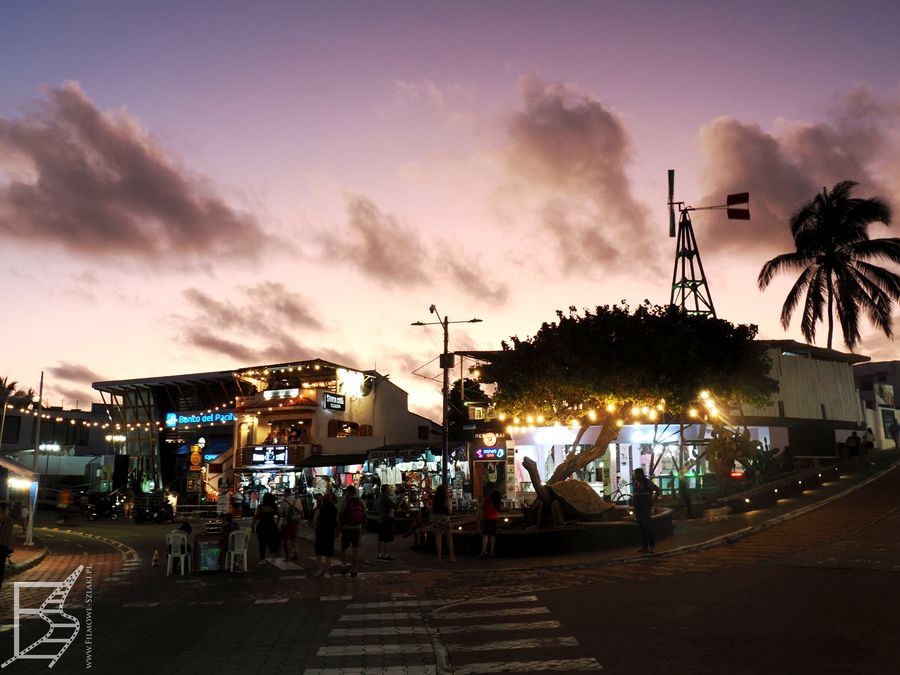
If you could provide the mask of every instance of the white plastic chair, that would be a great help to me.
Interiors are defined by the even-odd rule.
[[[250,535],[247,531],[235,530],[229,534],[227,554],[226,555],[226,566],[229,571],[234,571],[234,567],[236,562],[241,565],[243,571],[247,571],[247,557]]]
[[[178,559],[181,575],[185,575],[185,570],[191,566],[190,557],[189,537],[186,532],[176,530],[166,535],[167,555],[167,576],[172,574],[174,560]]]

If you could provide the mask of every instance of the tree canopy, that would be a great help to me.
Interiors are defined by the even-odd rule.
[[[664,412],[679,415],[696,400],[701,389],[711,392],[718,401],[765,403],[778,385],[768,374],[771,366],[763,345],[754,340],[758,328],[688,313],[679,307],[651,305],[647,300],[632,311],[628,304],[599,306],[581,313],[571,306],[567,313],[557,310],[557,321],[543,324],[534,336],[523,340],[513,336],[489,364],[482,367],[482,381],[496,384],[495,411],[509,415],[541,417],[548,422],[578,420],[583,424],[610,417],[613,413],[624,418],[631,406],[661,406]]]
[[[844,181],[835,185],[831,191],[825,189],[793,214],[789,224],[797,251],[776,256],[765,263],[758,276],[758,287],[763,291],[777,272],[794,271],[800,274],[787,296],[781,311],[781,323],[786,330],[794,311],[802,303],[801,331],[808,343],[815,342],[817,324],[825,319],[827,326],[827,348],[832,348],[835,313],[839,321],[847,346],[852,350],[860,340],[859,323],[861,314],[865,314],[870,321],[888,337],[892,337],[892,314],[895,303],[900,299],[900,276],[871,262],[886,261],[900,264],[900,238],[869,239],[868,226],[875,222],[890,224],[892,215],[889,205],[879,198],[862,199],[850,197],[856,182]]]

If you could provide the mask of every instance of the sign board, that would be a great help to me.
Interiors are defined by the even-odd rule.
[[[197,541],[198,557],[197,571],[215,571],[221,569],[221,540],[208,540],[200,539]]]
[[[490,461],[505,460],[506,456],[506,449],[502,447],[496,447],[492,448],[478,448],[475,450],[474,461]]]
[[[346,409],[346,397],[340,394],[336,394],[329,392],[324,392],[323,399],[323,405],[326,410],[343,411]]]
[[[286,466],[288,463],[288,445],[265,445],[263,446],[253,446],[251,449],[249,460],[246,464],[260,467],[267,466]]]
[[[895,406],[895,398],[893,385],[885,383],[875,383],[874,387],[875,399],[879,406],[894,408]]]
[[[220,410],[211,412],[203,411],[191,411],[169,412],[165,414],[165,426],[170,429],[177,429],[192,425],[201,425],[224,424],[236,421],[235,413],[231,410]]]

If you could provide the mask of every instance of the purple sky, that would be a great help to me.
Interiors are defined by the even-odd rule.
[[[434,303],[453,320],[479,316],[485,323],[452,328],[451,348],[496,348],[509,335],[529,336],[560,307],[668,300],[674,244],[666,235],[665,170],[676,168],[678,197],[694,205],[722,200],[727,192],[751,190],[753,221],[741,224],[711,214],[695,216],[695,228],[719,317],[758,324],[763,338],[799,337],[796,324],[785,334],[777,319],[791,279],[782,276],[762,295],[755,285],[763,261],[790,248],[786,217],[824,185],[850,178],[860,182],[859,196],[878,194],[900,206],[898,7],[893,3],[616,3],[612,2],[136,3],[93,2],[0,4],[0,245],[6,306],[0,374],[35,388],[44,369],[51,404],[90,400],[89,381],[213,370],[317,356],[384,372],[410,392],[414,409],[438,416],[438,388],[409,374],[440,351],[440,329],[411,327]],[[861,353],[896,359],[895,346],[864,327]]]

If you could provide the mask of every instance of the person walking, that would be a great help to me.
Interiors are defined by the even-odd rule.
[[[8,558],[12,552],[13,520],[7,512],[8,506],[7,502],[0,502],[0,587],[2,587]]]
[[[30,515],[30,511],[29,504],[30,500],[27,500],[22,506],[20,513],[20,520],[19,520],[23,535],[26,535],[27,529],[27,525]]]
[[[479,557],[483,558],[494,556],[497,526],[499,517],[499,510],[501,506],[501,496],[499,491],[494,490],[491,494],[483,499],[480,504],[478,518],[482,536],[482,551]]]
[[[341,559],[342,563],[341,574],[346,575],[349,571],[350,577],[356,577],[358,573],[359,551],[363,528],[367,521],[367,516],[364,503],[359,499],[355,486],[351,484],[344,489],[344,496],[339,513],[341,528]],[[352,547],[352,564],[348,567],[347,560],[347,551]]]
[[[865,461],[870,462],[868,463],[874,465],[875,436],[871,428],[867,428],[866,432],[862,435],[862,448],[864,453]]]
[[[296,497],[292,492],[290,488],[285,488],[284,493],[284,498],[279,509],[279,513],[281,520],[281,534],[285,560],[297,560],[297,541],[300,523],[302,514]]]
[[[849,437],[845,441],[845,446],[847,450],[847,456],[852,465],[856,465],[860,456],[862,442],[856,431],[853,431]]]
[[[390,554],[391,545],[394,540],[394,517],[396,505],[391,495],[391,486],[384,483],[381,487],[381,493],[377,502],[378,524],[378,561],[391,563],[396,561]]]
[[[640,530],[642,545],[638,552],[647,553],[653,553],[655,549],[655,543],[652,532],[651,523],[652,510],[654,501],[660,497],[662,491],[646,476],[642,467],[633,471],[632,496],[635,519]]]
[[[278,541],[279,533],[276,521],[277,513],[275,500],[273,494],[268,492],[263,497],[261,504],[255,511],[253,520],[252,531],[256,533],[259,547],[259,560],[261,564],[266,562],[266,549],[274,555],[278,550]]]
[[[334,555],[334,543],[341,530],[338,523],[338,512],[333,492],[327,491],[321,498],[313,516],[313,526],[315,533],[314,551],[318,565],[318,569],[314,575],[318,577],[323,575],[327,578],[332,578],[332,559]]]
[[[443,540],[446,539],[450,561],[455,562],[452,533],[450,521],[451,505],[450,493],[445,484],[441,484],[435,492],[432,508],[431,526],[435,534],[435,540],[438,563],[442,562],[442,552]]]

